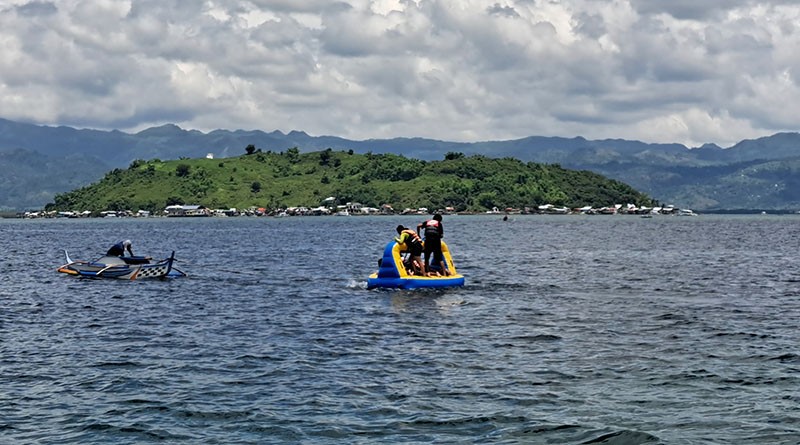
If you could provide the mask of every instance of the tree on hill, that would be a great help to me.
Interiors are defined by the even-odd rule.
[[[189,175],[191,168],[191,166],[187,164],[183,163],[177,165],[175,171],[177,176],[180,177],[185,177]]]
[[[329,165],[330,160],[332,156],[332,150],[333,149],[329,148],[328,149],[321,151],[319,155],[320,159],[320,164],[321,166],[325,166]]]
[[[299,154],[300,156],[299,150],[297,147],[293,147],[286,150],[286,156],[292,164],[299,162]]]

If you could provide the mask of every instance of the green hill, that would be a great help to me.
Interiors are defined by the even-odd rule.
[[[270,209],[298,206],[316,207],[327,197],[335,197],[338,204],[358,202],[375,208],[387,203],[396,209],[426,207],[432,209],[454,208],[458,211],[482,211],[487,209],[551,204],[572,207],[633,203],[639,205],[652,205],[652,199],[627,185],[587,171],[566,170],[558,166],[524,162],[510,158],[494,159],[481,156],[467,157],[460,153],[449,152],[442,161],[424,161],[393,154],[357,154],[329,149],[301,154],[296,147],[279,153],[262,152],[249,145],[250,154],[222,159],[195,159],[135,161],[126,169],[114,169],[97,183],[58,196],[45,208],[58,211],[147,210],[158,213],[168,204],[197,204],[212,208],[236,208],[263,207]]]

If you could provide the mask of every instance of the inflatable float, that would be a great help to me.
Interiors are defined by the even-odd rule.
[[[442,251],[445,261],[445,265],[449,274],[441,276],[433,276],[429,277],[409,274],[403,264],[403,246],[394,241],[390,241],[386,246],[382,257],[379,263],[379,270],[368,277],[367,289],[382,288],[413,289],[420,288],[439,288],[463,286],[465,282],[464,276],[458,273],[453,263],[451,255],[445,241],[441,242]]]

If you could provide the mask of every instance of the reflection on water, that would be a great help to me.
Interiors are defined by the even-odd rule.
[[[391,305],[393,310],[398,313],[422,311],[435,311],[442,315],[447,315],[453,307],[455,307],[466,304],[466,301],[460,293],[452,292],[448,289],[419,289],[415,290],[385,290],[381,291],[391,295]]]

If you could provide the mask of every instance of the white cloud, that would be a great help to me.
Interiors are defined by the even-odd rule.
[[[171,0],[118,0],[0,1],[0,117],[52,125],[131,130],[169,122],[204,131],[220,128],[300,130],[359,139],[404,136],[473,141],[543,135],[626,138],[697,145],[708,142],[729,145],[739,140],[799,129],[800,61],[795,55],[800,39],[800,7],[793,1],[718,0],[705,2],[645,0],[465,0],[458,2],[443,0],[208,0],[200,3]]]

